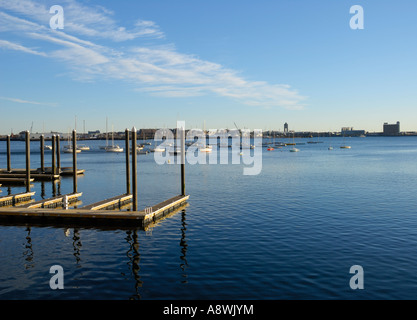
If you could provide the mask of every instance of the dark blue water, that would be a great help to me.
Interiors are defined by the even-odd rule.
[[[0,299],[417,299],[417,137],[368,137],[346,139],[353,149],[340,149],[342,138],[322,139],[323,143],[299,145],[299,153],[290,153],[287,147],[269,152],[263,149],[263,168],[259,175],[243,176],[243,165],[186,165],[187,192],[190,196],[188,208],[165,219],[147,231],[133,228],[114,229],[64,226],[12,225],[0,221]],[[78,189],[83,192],[82,201],[87,204],[125,192],[124,155],[92,151],[78,154],[78,167],[86,170],[85,176],[80,178]],[[152,154],[138,156],[139,208],[157,203],[180,193],[180,171],[177,165],[157,165]],[[57,264],[63,266],[65,289],[51,290],[49,268]],[[364,289],[352,290],[348,284],[353,275],[348,272],[352,265],[361,265],[364,271]],[[24,142],[13,142],[13,167],[24,167]],[[58,186],[61,193],[72,192],[72,178],[63,178]],[[39,166],[38,142],[32,142],[32,167]],[[0,167],[5,167],[5,142],[0,142]],[[44,196],[51,197],[53,190],[52,182],[43,185]],[[62,166],[71,166],[70,155],[62,154]],[[42,185],[35,182],[36,199],[41,199]],[[101,142],[86,142],[94,149]],[[13,193],[21,192],[24,188],[12,188]],[[2,196],[9,191],[2,186]],[[327,150],[331,143],[335,150]]]

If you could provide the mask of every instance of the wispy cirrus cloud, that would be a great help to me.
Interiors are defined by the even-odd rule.
[[[87,6],[74,0],[63,0],[62,5],[65,11],[65,30],[50,30],[49,25],[49,5],[55,4],[49,1],[13,0],[2,0],[0,5],[0,33],[13,34],[19,37],[19,42],[36,40],[42,51],[7,40],[0,40],[0,47],[46,57],[61,61],[73,71],[72,75],[76,80],[117,79],[133,84],[138,91],[146,92],[152,95],[167,97],[192,97],[212,94],[235,100],[248,105],[264,107],[282,107],[290,109],[302,109],[305,98],[287,84],[273,84],[263,81],[251,81],[246,79],[236,71],[214,62],[204,60],[196,56],[179,52],[174,45],[159,42],[166,37],[155,22],[139,19],[129,28],[119,25],[115,18],[115,13],[101,6]],[[135,39],[153,39],[153,45],[139,45]]]
[[[5,40],[0,40],[0,48],[13,50],[20,51],[27,53],[33,54],[41,56],[46,56],[46,54],[42,52],[39,52],[18,44],[17,43],[13,43],[9,41]]]
[[[17,103],[26,104],[36,105],[43,106],[55,107],[58,105],[55,103],[48,103],[32,101],[21,99],[17,98],[5,97],[0,96],[0,99]]]

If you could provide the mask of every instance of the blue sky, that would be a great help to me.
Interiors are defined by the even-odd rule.
[[[0,0],[0,134],[30,129],[33,121],[33,131],[66,131],[73,128],[76,116],[78,131],[82,131],[85,120],[87,130],[105,130],[106,116],[117,131],[134,126],[138,128],[175,127],[176,120],[185,120],[187,128],[217,128],[234,128],[234,124],[251,129],[281,129],[286,121],[292,130],[335,131],[344,126],[381,132],[383,123],[400,121],[402,130],[417,131],[417,40],[417,2],[410,0],[397,1],[375,0],[360,1],[340,0],[260,0],[256,1],[240,0],[153,0],[91,1],[71,0],[36,1],[28,0]],[[352,30],[349,25],[351,5],[362,5],[364,12],[364,30]],[[59,4],[64,10],[64,30],[52,30],[48,24],[52,16],[48,8]]]

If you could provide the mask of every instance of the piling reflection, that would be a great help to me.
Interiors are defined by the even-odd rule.
[[[181,241],[180,239],[181,254],[180,258],[182,262],[181,261],[180,267],[182,272],[182,276],[183,278],[181,282],[185,284],[188,283],[186,269],[188,267],[188,263],[186,258],[187,250],[188,244],[187,246],[186,235],[187,226],[186,219],[186,211],[184,208],[181,213],[181,221],[182,225],[181,232]]]
[[[44,199],[46,198],[45,185],[44,181],[41,181],[41,198]]]
[[[23,254],[25,260],[25,264],[24,266],[26,270],[30,269],[34,267],[34,260],[33,262],[34,255],[32,245],[32,240],[30,235],[31,231],[31,228],[29,227],[26,228],[27,233],[25,247]]]
[[[77,268],[81,268],[81,263],[80,265],[81,260],[81,256],[80,254],[82,245],[81,240],[80,234],[79,233],[79,229],[75,228],[74,227],[73,234],[73,238],[72,236],[73,243],[72,241],[73,247],[73,254],[76,260],[76,262]]]
[[[136,229],[134,230],[130,230],[126,232],[126,240],[129,245],[129,250],[125,253],[129,260],[128,260],[127,264],[131,270],[135,282],[134,286],[136,292],[129,297],[130,300],[137,300],[141,298],[139,291],[139,288],[141,288],[143,283],[139,274],[140,268],[140,256],[139,251],[138,230]]]

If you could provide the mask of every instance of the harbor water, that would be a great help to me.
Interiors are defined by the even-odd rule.
[[[262,154],[262,169],[259,175],[243,175],[244,164],[186,164],[186,191],[190,198],[185,209],[162,220],[147,230],[133,227],[78,227],[51,224],[45,225],[26,223],[13,224],[4,219],[0,220],[0,299],[268,299],[417,299],[417,137],[351,137],[345,141],[352,149],[340,149],[343,138],[321,138],[318,144],[307,144],[315,139],[295,139],[299,152],[289,152],[289,146],[269,151],[264,146]],[[78,180],[78,191],[83,193],[81,199],[84,205],[125,193],[125,155],[100,151],[101,141],[82,141],[92,149],[78,154],[78,168],[86,171]],[[152,153],[138,156],[138,205],[140,209],[156,204],[180,193],[180,166],[175,164],[158,165]],[[72,193],[72,177],[62,177],[59,185],[48,182],[34,182],[35,200],[51,197],[55,189],[62,194]],[[24,142],[12,141],[12,168],[25,168]],[[54,264],[62,266],[64,273],[64,289],[52,290],[49,284],[52,275],[49,271]],[[350,267],[359,264],[363,269],[364,289],[352,289]],[[32,141],[31,167],[40,167],[39,142]],[[6,142],[0,140],[0,168],[6,168]],[[61,153],[62,167],[73,165],[71,155]],[[12,187],[11,193],[23,192],[25,187]],[[45,151],[46,166],[50,166],[50,151]],[[8,188],[2,185],[0,196],[8,195]]]

